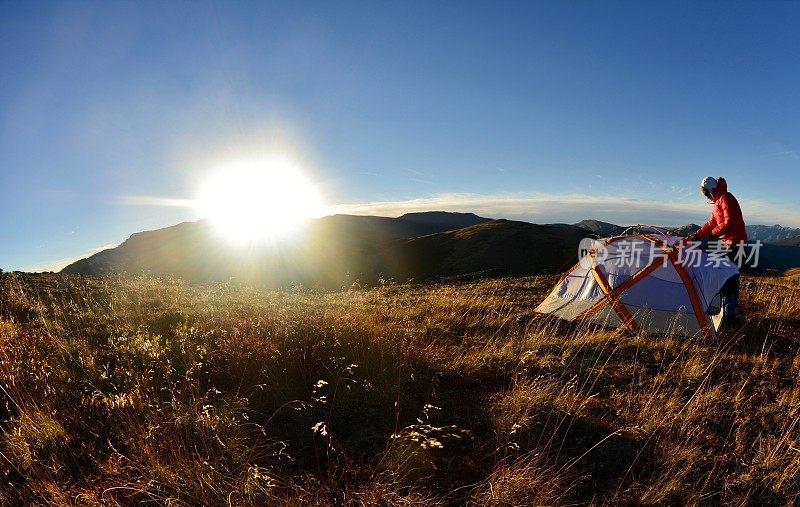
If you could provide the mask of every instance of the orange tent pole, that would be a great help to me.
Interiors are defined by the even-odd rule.
[[[706,338],[713,338],[713,331],[709,325],[706,317],[705,312],[701,306],[692,282],[688,274],[682,264],[678,262],[676,251],[674,248],[670,253],[669,258],[677,272],[681,278],[689,296],[696,318]]]
[[[629,328],[636,333],[641,333],[641,328],[625,306],[615,297],[606,277],[596,265],[591,271],[598,284],[607,296],[607,301],[611,303],[612,307]]]

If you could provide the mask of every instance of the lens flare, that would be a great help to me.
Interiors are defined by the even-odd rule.
[[[315,185],[298,165],[288,158],[275,156],[256,159],[243,160],[223,166],[203,183],[197,203],[199,213],[210,220],[215,230],[230,242],[237,245],[250,245],[274,241],[293,235],[301,230],[309,218],[323,216],[324,209],[320,195]]]

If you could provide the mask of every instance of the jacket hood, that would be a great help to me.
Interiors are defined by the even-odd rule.
[[[715,199],[716,199],[727,193],[727,183],[724,177],[717,177],[717,186],[715,190],[714,189]]]

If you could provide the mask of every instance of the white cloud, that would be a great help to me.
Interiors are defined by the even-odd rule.
[[[439,210],[444,211],[471,212],[491,218],[507,218],[542,223],[574,223],[584,219],[594,219],[621,224],[647,224],[665,226],[675,226],[690,223],[703,224],[711,214],[711,205],[685,187],[670,187],[668,193],[671,199],[661,200],[639,197],[577,194],[536,194],[516,193],[494,194],[459,193],[443,193],[414,199],[340,204],[328,206],[327,213],[332,214],[336,213],[383,216],[398,216],[404,213]],[[800,209],[755,199],[742,199],[741,203],[747,224],[780,224],[785,226],[800,227]],[[120,198],[120,202],[127,205],[144,206],[194,207],[195,201],[188,199],[142,196],[128,196]]]
[[[133,195],[135,196],[123,196],[118,198],[118,202],[121,204],[133,206],[155,206],[178,207],[186,207],[190,208],[196,206],[196,201],[189,199],[168,198],[164,197]]]
[[[57,272],[59,271],[68,265],[106,249],[113,248],[119,245],[118,243],[114,244],[109,244],[92,248],[78,255],[60,259],[36,265],[22,268],[19,270],[27,272],[45,272],[52,271]]]
[[[745,215],[746,224],[761,224],[768,225],[779,224],[783,226],[793,227],[797,228],[800,227],[800,209],[793,206],[778,206],[774,203],[758,199],[748,199],[745,201],[740,201]]]
[[[631,197],[586,195],[582,194],[551,195],[541,194],[496,194],[449,193],[408,200],[384,201],[335,205],[330,207],[331,213],[348,213],[369,215],[398,216],[404,213],[434,210],[468,212],[495,218],[509,218],[542,223],[564,222],[572,223],[589,218],[623,224],[682,225],[688,223],[702,223],[710,216],[711,206],[700,199],[692,201],[660,201]],[[772,224],[776,223],[796,227],[800,226],[800,212],[797,208],[777,209],[773,204],[749,200],[744,204],[746,222],[751,224],[762,223]]]

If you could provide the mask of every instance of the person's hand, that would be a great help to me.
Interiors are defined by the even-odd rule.
[[[686,245],[696,241],[696,237],[693,233],[684,237],[681,242],[682,245]]]

